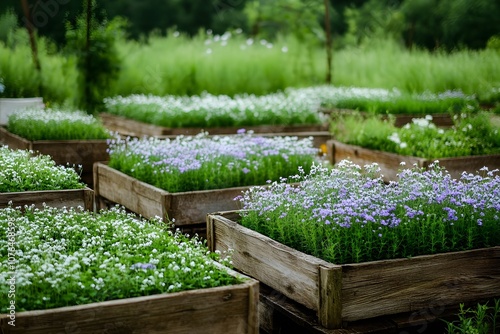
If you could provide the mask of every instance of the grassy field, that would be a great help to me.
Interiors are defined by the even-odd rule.
[[[123,60],[122,70],[118,80],[110,88],[110,96],[138,93],[160,95],[197,95],[205,91],[214,94],[231,95],[245,93],[260,95],[283,90],[288,87],[304,87],[324,84],[326,63],[324,50],[301,44],[290,38],[283,38],[277,41],[254,40],[236,33],[220,36],[202,34],[192,39],[180,34],[172,34],[167,37],[151,37],[148,43],[125,41],[119,42],[119,50]],[[467,94],[486,95],[494,89],[500,87],[500,72],[496,69],[500,61],[500,53],[493,50],[472,51],[464,50],[449,54],[442,52],[431,53],[423,50],[408,51],[391,41],[375,41],[365,47],[336,50],[333,55],[333,84],[337,86],[350,86],[393,89],[397,88],[404,92],[442,92],[448,90],[461,90]],[[77,75],[74,58],[69,58],[57,53],[50,53],[43,43],[40,48],[42,68],[43,97],[47,102],[58,103],[72,100],[76,89]],[[38,78],[35,74],[27,44],[19,44],[13,51],[0,44],[0,77],[4,78],[7,93],[19,96],[30,96],[37,94]]]

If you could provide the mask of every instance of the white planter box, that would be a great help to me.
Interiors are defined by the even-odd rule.
[[[7,125],[9,115],[10,115],[20,110],[31,107],[44,108],[43,99],[42,97],[35,97],[31,98],[0,98],[0,125]]]

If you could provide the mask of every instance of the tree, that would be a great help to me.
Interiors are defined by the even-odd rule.
[[[65,48],[67,52],[77,55],[77,65],[79,72],[79,90],[76,103],[79,107],[90,113],[94,113],[103,102],[103,98],[108,95],[108,88],[113,80],[118,77],[121,62],[115,44],[117,39],[123,38],[122,30],[125,25],[125,21],[118,17],[109,22],[105,20],[100,22],[95,18],[95,1],[91,0],[84,0],[83,5],[83,13],[78,16],[75,25],[68,22],[66,32],[67,43]]]

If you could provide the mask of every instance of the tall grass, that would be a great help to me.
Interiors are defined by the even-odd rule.
[[[61,104],[66,103],[70,103],[76,91],[76,83],[77,75],[74,58],[68,58],[61,54],[52,52],[49,43],[43,39],[38,40],[38,51],[41,67],[41,75],[36,71],[33,61],[31,50],[28,41],[27,36],[24,36],[24,32],[18,31],[16,37],[18,41],[14,46],[9,47],[0,41],[0,77],[4,79],[5,89],[4,96],[13,97],[30,97],[41,96],[44,98],[44,102]]]
[[[489,91],[494,87],[500,87],[500,72],[497,67],[500,62],[500,53],[493,50],[472,51],[464,50],[452,53],[437,52],[433,53],[423,50],[406,50],[391,41],[377,41],[361,48],[340,50],[334,54],[333,79],[336,86],[352,86],[378,88],[397,88],[406,92],[423,92],[427,90],[433,92],[442,92],[448,90],[461,90],[467,94],[477,94],[484,91]]]
[[[131,94],[178,95],[198,95],[205,91],[215,95],[223,94],[232,96],[236,94],[245,93],[260,95],[281,90],[289,86],[321,84],[323,76],[323,66],[317,62],[318,50],[310,50],[291,38],[283,39],[273,43],[262,40],[248,39],[241,35],[230,35],[214,36],[201,34],[192,39],[182,35],[165,37],[152,37],[147,44],[128,42],[119,46],[120,51],[125,56],[123,70],[117,83],[113,88],[114,94],[127,95]]]
[[[290,37],[283,37],[273,42],[253,40],[236,33],[214,36],[202,32],[193,38],[171,32],[167,37],[151,36],[147,43],[134,41],[118,41],[118,49],[124,63],[119,78],[110,88],[113,95],[147,94],[162,95],[198,95],[205,91],[215,95],[221,94],[230,95],[245,93],[260,95],[283,90],[288,87],[305,87],[323,84],[326,72],[325,50],[302,44]],[[500,87],[500,72],[496,69],[500,61],[500,53],[494,50],[471,51],[465,50],[452,53],[436,52],[415,49],[407,50],[394,41],[373,41],[365,46],[333,51],[333,85],[338,86],[348,86],[391,89],[396,88],[403,92],[418,93],[428,91],[437,93],[449,90],[461,90],[466,94],[487,95]],[[40,43],[40,54],[43,76],[43,96],[46,101],[60,103],[75,98],[77,72],[73,58],[66,58],[60,54],[50,54],[44,43]],[[27,43],[20,43],[12,50],[0,43],[0,77],[4,78],[7,93],[17,96],[31,96],[37,92],[36,77],[32,63],[30,50]]]

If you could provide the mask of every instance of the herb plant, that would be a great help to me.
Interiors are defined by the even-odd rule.
[[[464,304],[461,304],[458,315],[458,321],[451,322],[447,322],[447,334],[467,334],[471,333],[484,334],[496,334],[500,333],[500,299],[495,299],[492,306],[487,303],[478,304],[475,309],[465,308]]]
[[[102,139],[107,139],[111,137],[109,132],[98,119],[80,111],[69,111],[46,109],[27,109],[29,110],[20,111],[9,116],[7,130],[12,133],[29,140],[79,140]]]
[[[413,119],[413,123],[408,123],[402,128],[397,128],[389,121],[382,120],[375,116],[362,117],[361,115],[350,115],[341,117],[331,124],[331,130],[335,139],[347,144],[360,146],[366,148],[410,156],[432,159],[480,155],[500,154],[500,129],[491,122],[487,113],[480,113],[475,115],[463,114],[455,117],[455,125],[449,129],[437,128],[432,122],[432,116],[428,115],[423,118]]]
[[[484,167],[480,176],[464,173],[460,179],[453,179],[437,162],[426,171],[417,168],[401,170],[398,181],[385,184],[380,176],[376,164],[365,166],[365,170],[345,159],[332,169],[314,166],[310,173],[302,173],[288,179],[301,182],[298,187],[284,182],[274,182],[268,187],[254,187],[247,191],[239,198],[243,207],[241,224],[293,248],[336,264],[355,263],[386,259],[400,258],[454,251],[459,251],[500,245],[500,176]]]
[[[15,150],[11,149],[6,146],[0,146],[0,166],[2,166],[0,170],[0,192],[16,192],[27,191],[50,190],[73,189],[80,189],[86,186],[80,182],[79,176],[73,168],[62,166],[57,166],[50,156],[46,155],[38,155],[34,156],[32,151],[24,150]]]
[[[236,284],[242,281],[242,277],[234,277],[213,262],[219,257],[214,253],[210,254],[202,241],[195,237],[190,239],[178,232],[172,233],[160,219],[141,220],[119,208],[93,213],[76,209],[59,209],[48,207],[40,210],[29,206],[23,214],[20,209],[9,207],[0,210],[0,294],[7,296],[9,285],[7,281],[11,275],[7,260],[8,252],[7,236],[8,224],[14,224],[16,243],[15,259],[16,287],[16,311],[41,310],[111,300]],[[7,313],[8,303],[2,303],[0,312]]]
[[[117,139],[110,141],[109,150],[110,155],[109,166],[140,180],[170,192],[178,192],[213,189],[264,184],[269,180],[278,180],[282,177],[295,174],[300,166],[308,171],[313,164],[319,151],[312,147],[312,139],[308,138],[299,140],[295,137],[259,137],[241,130],[237,136],[219,136],[209,137],[205,132],[195,136],[180,136],[172,140],[165,140],[154,138],[130,139]]]

